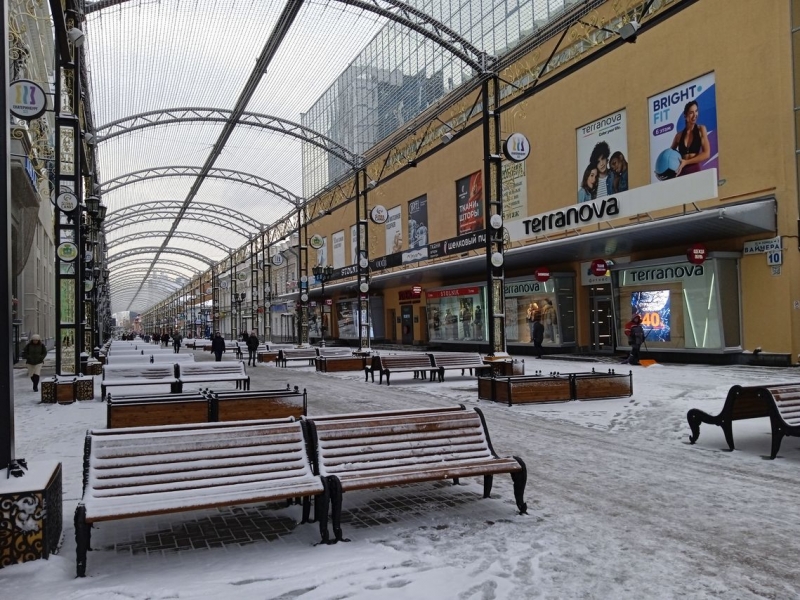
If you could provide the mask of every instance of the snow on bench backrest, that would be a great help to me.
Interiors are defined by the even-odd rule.
[[[313,421],[316,429],[320,475],[337,475],[382,467],[392,469],[414,465],[440,465],[445,462],[494,458],[486,440],[482,423],[477,412],[464,410],[444,413],[436,412],[411,415],[367,415],[360,417]]]
[[[148,363],[143,365],[103,365],[103,379],[120,379],[124,378],[139,379],[167,379],[174,380],[174,364],[161,365]]]
[[[232,374],[246,376],[246,374],[243,362],[239,361],[235,362],[191,363],[179,364],[179,377]]]
[[[411,355],[381,356],[379,357],[383,368],[387,369],[413,367],[417,366],[423,368],[432,366],[430,357],[425,354],[413,354]]]
[[[771,386],[766,389],[774,397],[776,408],[783,419],[788,425],[795,426],[800,425],[800,384],[793,385]]]
[[[192,506],[217,505],[265,496],[270,488],[288,488],[292,486],[321,487],[310,466],[300,423],[282,419],[271,421],[242,422],[232,425],[211,427],[201,424],[155,427],[144,427],[89,431],[87,439],[88,456],[83,500],[90,519],[179,510]]]
[[[434,361],[437,366],[445,366],[454,365],[458,366],[463,365],[469,365],[484,366],[482,357],[476,353],[430,353]]]

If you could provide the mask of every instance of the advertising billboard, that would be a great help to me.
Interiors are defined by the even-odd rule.
[[[343,230],[332,234],[333,258],[333,269],[342,269],[345,265],[345,233]]]
[[[658,290],[656,291],[637,291],[631,293],[631,304],[632,314],[639,314],[642,318],[642,325],[646,341],[657,342],[671,342],[670,331],[671,321],[670,290]]]
[[[484,229],[482,173],[479,171],[456,181],[458,235],[461,235]]]
[[[419,197],[408,202],[408,231],[409,249],[427,248],[428,242],[428,221],[427,198],[426,194]]]
[[[388,217],[385,226],[386,254],[398,253],[402,250],[403,243],[401,219],[401,207],[397,206],[388,211]]]
[[[709,169],[718,169],[719,165],[715,74],[712,72],[648,98],[651,179],[653,183]]]
[[[628,159],[626,110],[622,109],[576,129],[577,141],[577,163],[578,167],[577,178],[578,183],[577,202],[581,203],[623,192],[628,191]]]
[[[322,246],[317,249],[317,260],[316,264],[319,266],[327,266],[328,262],[327,247],[327,237],[322,237]]]

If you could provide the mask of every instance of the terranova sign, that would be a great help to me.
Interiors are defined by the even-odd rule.
[[[509,232],[512,241],[525,241],[577,228],[595,225],[603,222],[715,198],[718,194],[718,176],[715,168],[642,187],[638,187],[628,191],[587,202],[568,206],[549,212],[505,222],[505,226]]]

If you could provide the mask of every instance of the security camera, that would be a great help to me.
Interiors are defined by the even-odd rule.
[[[444,144],[448,144],[454,138],[454,134],[451,132],[447,132],[443,134],[441,138],[441,142]]]
[[[631,43],[635,43],[637,34],[641,26],[635,19],[625,24],[620,28],[619,33],[620,37],[625,41]]]
[[[96,139],[95,135],[90,132],[86,132],[84,136],[85,142],[86,140],[87,145],[91,146],[95,146],[96,144]]]
[[[373,189],[378,185],[377,181],[373,180],[369,180],[367,183],[367,188],[372,189]]]
[[[84,44],[85,40],[85,36],[84,32],[80,29],[74,26],[67,30],[67,34],[68,38],[72,43],[76,47],[80,47]]]

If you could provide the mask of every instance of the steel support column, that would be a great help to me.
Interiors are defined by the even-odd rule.
[[[356,200],[356,248],[358,296],[358,310],[357,321],[359,340],[359,350],[366,350],[370,348],[371,335],[371,316],[369,302],[369,263],[368,240],[368,197],[367,174],[365,169],[360,169],[354,173],[354,189]]]
[[[502,228],[495,229],[489,224],[493,215],[503,215],[501,164],[502,159],[501,151],[499,100],[499,79],[495,76],[491,76],[482,81],[482,108],[484,159],[484,220],[486,244],[486,286],[488,310],[490,315],[488,320],[489,330],[489,355],[494,356],[506,356],[504,282],[504,267],[503,262],[504,250]]]

